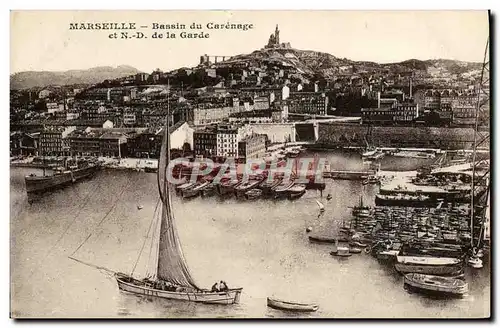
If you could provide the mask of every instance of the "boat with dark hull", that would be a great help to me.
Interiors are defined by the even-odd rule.
[[[295,200],[301,198],[306,192],[306,185],[302,184],[296,184],[292,186],[292,187],[288,189],[288,193],[287,198],[290,200]]]
[[[257,199],[261,197],[263,192],[259,189],[250,189],[252,190],[248,190],[245,194],[245,198],[248,200],[253,200]]]
[[[240,182],[236,180],[226,180],[217,185],[216,190],[219,196],[229,196],[233,194],[234,192],[234,188],[240,184]]]
[[[234,192],[236,197],[240,197],[244,196],[246,192],[255,188],[263,181],[259,179],[254,179],[256,180],[251,180],[244,182],[241,183],[234,188]]]
[[[278,179],[270,179],[272,180],[265,179],[259,186],[258,188],[262,190],[264,196],[268,196],[272,194],[273,187],[274,188],[276,187],[282,182]]]
[[[273,196],[275,199],[282,198],[286,198],[288,195],[288,191],[294,184],[294,182],[292,181],[282,181],[281,183],[272,189]]]
[[[193,198],[199,196],[205,187],[206,188],[209,184],[210,186],[210,182],[206,181],[201,181],[194,184],[194,185],[189,188],[184,189],[181,193],[182,197],[186,199],[189,198]]]
[[[436,207],[438,204],[438,200],[429,197],[424,195],[416,195],[398,194],[394,195],[378,194],[375,198],[375,204],[378,206],[388,206],[411,207]]]
[[[468,293],[468,283],[460,279],[449,277],[445,277],[433,275],[428,275],[415,273],[405,274],[404,281],[404,285],[406,289],[417,292],[433,296],[442,297],[456,297],[460,298],[464,296]]]
[[[45,175],[41,176],[31,175],[25,177],[26,193],[40,193],[51,190],[61,188],[69,184],[75,183],[83,179],[91,177],[99,168],[99,166],[95,164],[87,164],[77,168],[65,170],[55,171],[53,175]]]
[[[308,236],[309,241],[315,243],[325,243],[334,244],[337,242],[348,242],[348,238],[344,237],[337,238],[328,236],[314,235],[310,235],[312,236]]]

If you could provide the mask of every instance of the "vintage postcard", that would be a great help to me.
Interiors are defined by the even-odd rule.
[[[490,200],[490,13],[486,11],[212,11],[11,11],[10,132],[10,318],[218,318],[222,319],[245,318],[489,318],[491,314]]]

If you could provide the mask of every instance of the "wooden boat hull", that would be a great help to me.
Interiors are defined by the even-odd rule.
[[[27,193],[37,193],[59,188],[69,184],[74,183],[82,179],[90,177],[97,171],[98,167],[96,166],[91,166],[82,168],[68,172],[52,176],[39,177],[35,176],[26,176],[25,181]]]
[[[150,296],[167,299],[186,301],[210,304],[230,305],[239,303],[242,288],[233,289],[223,292],[177,292],[160,290],[145,286],[140,280],[136,280],[125,275],[116,274],[116,279],[120,290],[139,295]]]
[[[444,265],[425,265],[402,263],[395,263],[395,269],[399,272],[404,274],[409,273],[418,273],[432,275],[458,275],[462,271],[462,267],[458,265],[452,265],[448,266]]]
[[[310,242],[321,243],[329,243],[334,244],[336,241],[337,240],[341,242],[346,242],[348,241],[347,238],[336,238],[324,236],[308,236]]]
[[[462,297],[468,293],[468,285],[466,282],[453,278],[441,277],[429,275],[411,274],[407,274],[404,278],[404,287],[409,290],[433,296],[444,297]],[[420,277],[425,279],[417,279],[414,277]],[[441,280],[443,283],[439,283]]]
[[[217,193],[221,196],[224,196],[233,194],[235,186],[237,186],[237,184],[218,184],[216,188]]]
[[[262,191],[258,189],[252,189],[254,190],[247,191],[245,194],[245,198],[248,200],[255,200],[261,197],[262,195]]]
[[[375,205],[380,206],[389,206],[412,207],[417,207],[421,208],[428,207],[436,207],[438,204],[437,200],[426,198],[428,199],[420,199],[415,197],[411,198],[389,198],[384,195],[376,195],[375,200]]]
[[[271,298],[267,298],[267,306],[275,309],[288,311],[301,312],[314,312],[318,310],[319,306],[315,304],[306,304],[302,303],[290,302],[280,300]]]
[[[306,192],[304,189],[303,191],[295,192],[293,192],[293,191],[289,193],[288,198],[290,200],[295,200],[301,198]],[[323,210],[324,212],[324,209]]]
[[[341,252],[340,253],[337,251],[332,251],[331,250],[330,255],[338,257],[347,258],[347,257],[351,257],[352,255],[351,253],[347,253]]]

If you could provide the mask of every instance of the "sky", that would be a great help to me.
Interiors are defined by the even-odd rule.
[[[423,60],[440,58],[482,62],[488,33],[488,11],[11,11],[11,52],[11,73],[30,70],[43,71],[63,71],[71,69],[85,69],[98,66],[108,66],[129,65],[146,72],[159,68],[166,71],[182,67],[196,66],[199,62],[199,57],[204,54],[229,56],[248,53],[263,47],[278,23],[281,42],[290,42],[293,48],[326,52],[338,57],[384,63],[401,61],[414,58]],[[109,34],[115,32],[104,30],[69,30],[69,23],[132,22],[139,26],[149,26],[136,31],[142,31],[148,39],[110,39]],[[201,24],[210,37],[205,39],[181,39],[178,30],[152,30],[153,23],[166,24]],[[218,24],[233,23],[253,24],[254,28],[248,31],[234,30],[210,30],[205,26],[210,22]],[[161,33],[174,32],[178,38],[151,39],[155,31]]]

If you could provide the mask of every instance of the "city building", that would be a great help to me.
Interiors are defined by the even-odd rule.
[[[69,147],[72,155],[87,156],[121,157],[126,157],[128,149],[127,144],[128,138],[133,138],[137,135],[144,133],[147,129],[145,128],[89,128],[74,131],[67,136]]]
[[[295,93],[290,93],[290,97],[288,99],[288,113],[314,115],[319,115],[323,116],[326,115],[328,106],[328,97],[325,93],[305,92],[293,92]]]
[[[376,124],[407,124],[415,121],[420,115],[418,104],[409,102],[405,102],[400,104],[394,103],[393,105],[384,107],[376,108],[365,108],[361,110],[362,120],[363,124],[369,123]]]
[[[199,156],[208,157],[212,157],[216,156],[217,148],[217,134],[216,129],[211,127],[209,128],[201,129],[193,131],[193,149],[194,155]]]
[[[260,159],[264,158],[266,150],[266,144],[267,136],[260,134],[253,134],[243,138],[242,140],[238,142],[238,157],[244,160],[253,159]]]
[[[127,139],[127,150],[128,156],[135,158],[153,158],[158,159],[160,156],[161,147],[163,138],[163,129],[148,129],[142,133],[138,133],[131,136]]]
[[[29,155],[37,155],[39,150],[38,142],[40,133],[29,133],[17,131],[10,134],[10,152],[11,156],[15,156],[22,155],[24,156]]]
[[[227,158],[227,157],[234,158],[238,158],[238,144],[242,137],[240,133],[240,129],[238,127],[226,126],[218,126],[217,131],[216,156]]]
[[[50,96],[51,92],[50,90],[44,89],[45,90],[41,90],[38,95],[38,98],[43,99],[44,99]]]
[[[59,126],[49,126],[51,127],[46,127],[40,132],[39,141],[39,154],[43,156],[56,156],[68,154],[69,149],[65,139],[66,139],[69,134],[75,130],[74,126],[67,127]]]

